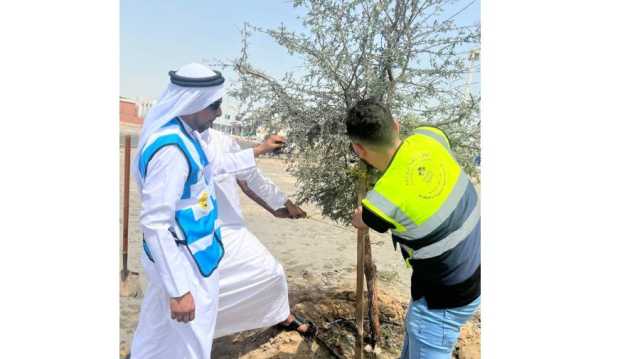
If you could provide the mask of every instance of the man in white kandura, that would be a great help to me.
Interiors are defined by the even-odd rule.
[[[255,157],[281,147],[283,139],[278,136],[271,136],[263,143],[252,149],[216,157],[210,150],[205,155],[200,136],[220,113],[220,105],[224,90],[224,79],[221,74],[199,64],[189,64],[169,73],[171,82],[157,103],[151,110],[145,119],[133,168],[141,194],[141,224],[143,235],[143,266],[149,282],[142,305],[138,325],[132,342],[131,358],[210,359],[218,309],[219,274],[217,269],[224,253],[218,216],[220,215],[211,173],[235,173],[255,167]]]
[[[249,197],[276,217],[293,219],[306,217],[306,213],[287,198],[273,182],[263,176],[257,167],[235,173],[217,173],[215,176],[217,201],[220,209],[219,216],[222,239],[225,249],[225,256],[222,260],[218,269],[220,275],[218,316],[215,333],[215,338],[247,330],[271,326],[277,324],[279,328],[291,331],[295,330],[305,337],[312,337],[316,330],[313,324],[291,314],[289,306],[287,280],[282,266],[265,247],[247,228],[241,211],[238,185]],[[230,154],[241,152],[241,147],[232,137],[216,130],[208,129],[202,136],[208,152]]]

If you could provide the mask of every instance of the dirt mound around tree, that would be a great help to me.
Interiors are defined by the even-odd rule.
[[[214,345],[214,358],[258,359],[275,358],[353,358],[355,345],[355,292],[351,290],[322,290],[314,289],[296,290],[291,292],[294,313],[314,322],[318,328],[318,340],[306,340],[296,332],[286,332],[273,328],[244,332],[217,339]],[[380,289],[379,295],[381,330],[381,337],[377,343],[376,358],[398,358],[401,352],[404,333],[403,319],[406,311],[407,303],[398,299],[390,293]],[[460,338],[453,357],[460,359],[480,359],[480,314],[478,313],[462,329]],[[365,315],[365,333],[369,323]],[[365,344],[370,343],[370,339],[365,337]],[[375,357],[370,352],[366,357]]]

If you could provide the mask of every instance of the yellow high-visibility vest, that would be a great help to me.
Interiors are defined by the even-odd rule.
[[[422,259],[435,257],[453,248],[469,235],[480,219],[479,201],[475,201],[475,207],[464,212],[469,214],[445,237],[433,243],[424,243],[426,238],[447,219],[462,202],[464,196],[475,190],[467,175],[462,169],[452,154],[448,137],[440,130],[433,127],[420,127],[409,137],[403,141],[385,172],[362,202],[366,208],[395,226],[391,233],[405,241],[401,245],[412,259]]]

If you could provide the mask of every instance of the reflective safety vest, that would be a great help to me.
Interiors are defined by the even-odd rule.
[[[431,259],[442,255],[458,246],[474,232],[474,255],[479,266],[479,236],[480,204],[475,188],[452,154],[448,138],[441,130],[431,127],[419,127],[411,136],[404,140],[394,156],[389,166],[362,203],[369,210],[396,227],[392,231],[394,242],[399,241],[408,264],[413,260]],[[450,270],[441,266],[435,266],[444,273]],[[464,249],[463,256],[469,256],[469,249]],[[450,264],[454,269],[459,264]],[[467,259],[459,258],[458,263]]]
[[[214,272],[223,256],[224,252],[218,219],[218,211],[213,184],[205,178],[203,169],[209,162],[199,142],[195,140],[188,134],[180,121],[175,118],[160,128],[156,133],[152,134],[142,150],[139,162],[139,170],[144,182],[149,161],[157,151],[166,146],[173,145],[180,149],[187,160],[189,167],[189,173],[180,200],[176,203],[174,223],[169,230],[175,238],[177,244],[186,246],[203,276],[208,277]],[[153,261],[153,257],[145,241],[143,239],[143,248],[149,259]]]

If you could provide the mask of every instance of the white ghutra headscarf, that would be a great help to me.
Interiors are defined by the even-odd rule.
[[[155,105],[151,108],[144,121],[138,145],[138,151],[132,163],[132,169],[136,175],[139,185],[143,184],[141,176],[138,170],[138,163],[142,150],[151,134],[152,134],[172,119],[178,116],[189,115],[201,111],[214,102],[222,98],[224,94],[224,84],[214,85],[207,86],[207,83],[202,84],[190,85],[188,80],[194,80],[195,84],[200,79],[205,79],[220,75],[220,73],[215,72],[204,65],[196,63],[192,63],[182,67],[176,71],[171,73],[172,79],[167,88]]]

